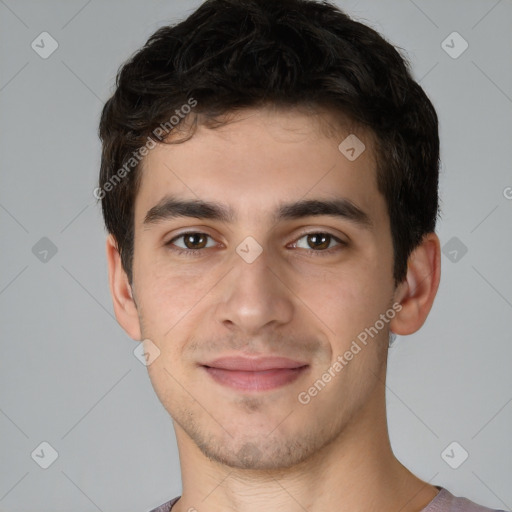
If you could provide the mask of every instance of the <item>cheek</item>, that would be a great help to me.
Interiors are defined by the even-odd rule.
[[[158,272],[153,269],[145,274],[139,274],[137,283],[139,304],[139,313],[143,326],[148,330],[143,334],[147,337],[153,337],[158,340],[165,340],[191,311],[204,293],[205,280],[193,279],[187,276],[164,272]]]
[[[376,269],[372,269],[369,264],[364,269],[353,266],[349,269],[333,272],[327,272],[323,270],[311,271],[302,273],[300,280],[293,288],[304,304],[306,314],[315,316],[329,328],[330,335],[339,340],[349,341],[366,327],[373,324],[380,314],[385,311],[389,298],[388,289],[380,289]]]

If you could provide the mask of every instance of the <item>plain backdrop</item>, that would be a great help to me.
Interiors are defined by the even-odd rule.
[[[0,219],[1,223],[0,278],[1,337],[0,378],[0,511],[144,512],[181,493],[178,457],[171,420],[155,396],[145,368],[132,352],[139,344],[127,337],[114,318],[108,287],[102,219],[92,192],[96,185],[100,151],[97,129],[101,107],[112,92],[116,69],[161,25],[178,22],[201,3],[189,0],[88,0],[56,1],[0,0]],[[381,0],[337,1],[351,15],[378,30],[409,57],[415,74],[439,113],[442,156],[440,191],[442,212],[438,230],[443,248],[441,285],[432,311],[424,327],[417,334],[398,338],[390,350],[387,399],[391,442],[398,459],[421,478],[491,507],[510,511],[512,504],[512,233],[512,2],[508,0]],[[456,470],[446,462],[457,463],[467,456]],[[57,457],[47,469],[40,467]]]

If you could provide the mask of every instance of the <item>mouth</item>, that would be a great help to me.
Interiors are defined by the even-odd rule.
[[[201,366],[216,383],[240,391],[264,391],[279,388],[293,382],[306,372],[309,367],[307,363],[293,360],[282,357],[262,357],[258,358],[236,357],[222,357]]]

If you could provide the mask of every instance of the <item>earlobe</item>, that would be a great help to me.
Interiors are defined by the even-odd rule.
[[[110,234],[107,238],[106,243],[106,248],[109,276],[109,282],[110,290],[113,302],[114,311],[118,322],[121,326],[132,339],[137,340],[142,339],[139,318],[137,308],[126,272],[122,266],[121,259],[114,236]]]
[[[439,286],[441,258],[439,237],[434,233],[428,233],[423,239],[420,245],[414,249],[409,258],[406,279],[397,288],[395,294],[395,301],[400,303],[402,308],[390,323],[390,330],[395,333],[401,335],[411,334],[419,330],[424,323],[430,311]]]

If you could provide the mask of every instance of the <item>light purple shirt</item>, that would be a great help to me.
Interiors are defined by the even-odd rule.
[[[504,512],[506,511],[492,509],[479,505],[463,497],[456,497],[443,487],[436,486],[440,491],[427,506],[419,512]],[[170,512],[174,504],[178,501],[179,497],[178,497],[150,511],[151,512]]]

